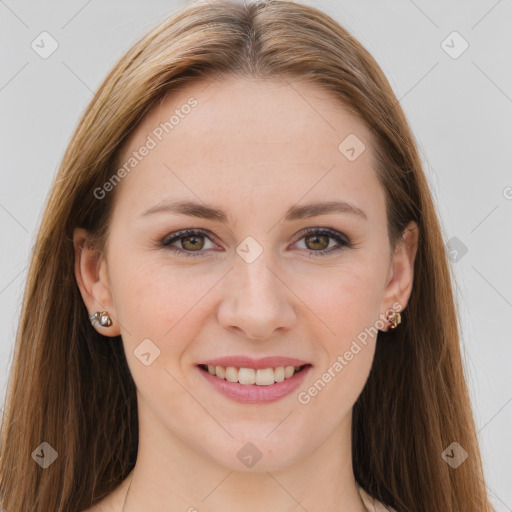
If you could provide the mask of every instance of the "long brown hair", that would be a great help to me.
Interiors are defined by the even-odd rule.
[[[377,174],[385,191],[390,241],[395,245],[409,220],[419,225],[419,241],[412,294],[399,328],[378,338],[374,363],[365,387],[353,409],[353,466],[356,479],[371,495],[400,512],[485,512],[490,510],[459,345],[459,322],[452,289],[452,274],[444,248],[442,233],[413,136],[403,111],[378,64],[353,36],[327,15],[312,7],[288,1],[263,1],[250,4],[222,0],[190,4],[152,30],[128,51],[109,73],[83,115],[67,149],[46,206],[32,256],[18,330],[1,431],[0,490],[2,505],[9,512],[79,512],[97,502],[122,482],[136,463],[138,440],[136,389],[128,368],[120,337],[106,338],[92,328],[74,276],[73,229],[85,227],[103,244],[111,212],[114,191],[100,200],[92,193],[115,173],[120,148],[149,109],[166,94],[196,80],[236,73],[260,78],[287,77],[309,81],[323,87],[366,123],[372,134]],[[469,456],[456,470],[444,461],[441,453],[453,442],[458,442]],[[43,441],[57,451],[57,460],[45,469],[34,461]]]

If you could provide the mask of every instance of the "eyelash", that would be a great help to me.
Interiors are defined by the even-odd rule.
[[[310,235],[325,235],[335,240],[340,244],[339,247],[325,249],[318,251],[309,250],[310,257],[317,257],[342,250],[346,248],[351,248],[353,245],[349,238],[334,230],[329,228],[309,228],[302,232],[300,237],[295,243]],[[207,238],[210,238],[205,231],[198,229],[187,229],[172,234],[164,238],[161,242],[161,246],[175,253],[194,258],[198,257],[198,255],[206,251],[189,251],[169,245],[176,241],[191,236],[203,236]]]

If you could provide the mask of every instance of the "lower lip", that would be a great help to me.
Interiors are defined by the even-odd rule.
[[[312,365],[306,365],[303,369],[284,381],[266,386],[254,385],[246,385],[235,382],[230,382],[212,375],[208,372],[199,368],[197,369],[203,376],[215,389],[228,398],[237,402],[246,403],[266,403],[276,401],[288,395],[298,388],[303,382]]]

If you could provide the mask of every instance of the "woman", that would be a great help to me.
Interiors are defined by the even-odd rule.
[[[189,5],[149,33],[124,56],[107,77],[85,113],[66,152],[44,214],[29,273],[2,429],[0,492],[5,511],[158,511],[193,510],[424,511],[490,511],[459,348],[458,321],[440,227],[414,140],[405,117],[383,73],[365,49],[338,23],[314,8],[285,1],[264,1],[248,5],[218,1]]]

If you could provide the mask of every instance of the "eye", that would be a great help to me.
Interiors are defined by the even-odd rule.
[[[196,252],[199,257],[204,255],[203,249],[205,245],[204,238],[210,239],[203,230],[189,229],[174,233],[167,237],[162,241],[162,245],[173,252],[179,253],[189,257],[196,257]],[[171,245],[177,242],[180,242],[181,248]]]
[[[313,257],[321,256],[326,254],[335,252],[352,247],[352,243],[350,239],[343,234],[329,228],[310,228],[302,233],[302,237],[299,241],[304,239],[307,251],[309,246],[309,254]],[[333,239],[338,243],[337,247],[329,247],[330,243],[329,239]]]
[[[353,245],[349,238],[341,233],[329,228],[310,228],[301,233],[302,237],[298,241],[305,239],[306,246],[305,250],[313,257],[320,256],[330,253],[336,252],[345,248],[349,248]],[[198,229],[188,229],[173,233],[162,240],[161,245],[171,251],[185,256],[194,258],[205,256],[205,239],[208,239],[213,244],[206,231]],[[336,241],[338,245],[334,247],[330,246],[330,239]],[[176,247],[176,242],[182,247]]]

